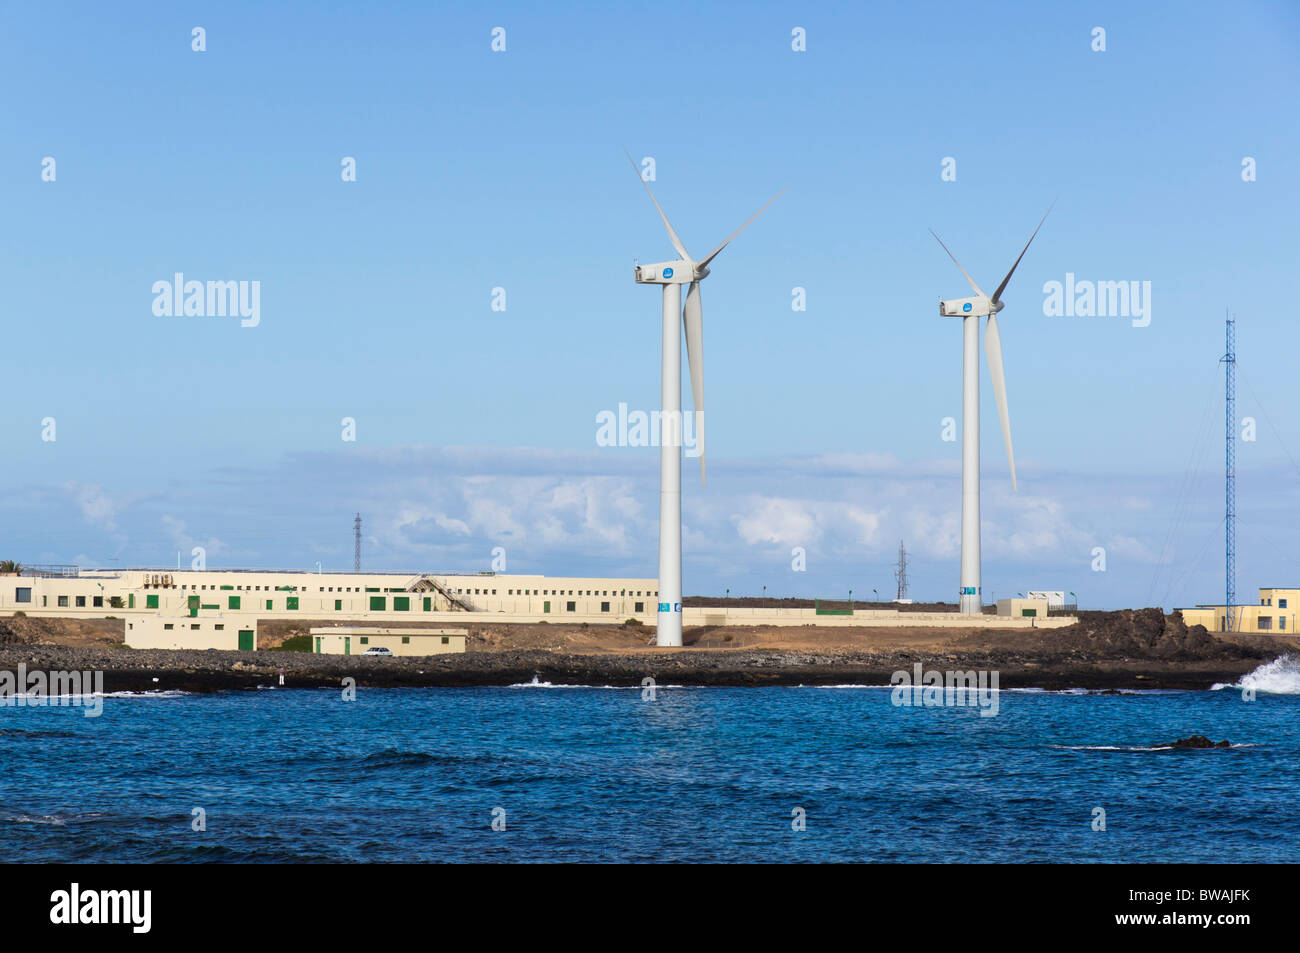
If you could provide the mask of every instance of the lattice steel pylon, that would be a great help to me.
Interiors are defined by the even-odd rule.
[[[897,600],[902,600],[907,598],[908,587],[907,566],[907,555],[902,539],[900,542],[898,564],[895,574],[897,585]]]
[[[355,530],[354,553],[354,572],[359,573],[361,568],[361,546],[362,532],[361,528],[362,520],[360,514],[357,512],[354,523]]]
[[[1226,339],[1226,352],[1221,361],[1225,366],[1225,604],[1224,631],[1236,631],[1235,592],[1236,519],[1235,453],[1235,389],[1236,385],[1235,330],[1235,316],[1225,311]]]

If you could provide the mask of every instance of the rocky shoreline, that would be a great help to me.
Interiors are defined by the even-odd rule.
[[[435,686],[446,687],[505,686],[531,682],[580,685],[638,686],[649,676],[658,684],[699,686],[888,685],[892,674],[920,663],[924,670],[980,669],[998,671],[1000,688],[1083,689],[1206,689],[1217,683],[1233,683],[1268,659],[1157,662],[1149,660],[1050,661],[982,656],[870,655],[821,655],[791,652],[710,650],[629,655],[566,654],[546,651],[483,653],[424,658],[362,658],[274,652],[220,652],[103,650],[40,646],[0,650],[0,669],[15,670],[20,662],[29,670],[91,670],[104,672],[104,691],[162,691],[210,692],[277,685],[279,672],[284,669],[286,687],[340,687],[344,678],[353,678],[358,686],[385,687]]]
[[[136,650],[114,645],[58,645],[42,641],[0,640],[0,670],[80,670],[103,671],[105,691],[164,691],[208,692],[276,685],[283,668],[286,688],[339,688],[346,677],[362,687],[436,686],[446,687],[507,686],[532,682],[577,685],[639,686],[648,677],[658,684],[699,686],[888,685],[892,674],[920,663],[924,669],[997,671],[1000,688],[1083,689],[1206,689],[1217,683],[1230,683],[1289,649],[1260,640],[1229,641],[1213,638],[1201,626],[1186,627],[1178,614],[1166,617],[1157,609],[1100,614],[1067,629],[1052,630],[1028,642],[993,635],[970,641],[957,640],[943,651],[813,651],[769,648],[657,650],[651,649],[581,652],[547,649],[500,650],[421,658],[343,656],[277,651]]]

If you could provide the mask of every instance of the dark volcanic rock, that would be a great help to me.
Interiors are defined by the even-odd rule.
[[[1179,739],[1166,745],[1157,745],[1153,747],[1167,747],[1192,749],[1225,748],[1232,747],[1228,739],[1215,743],[1203,735],[1193,735],[1184,739]]]
[[[1077,625],[1061,631],[1063,642],[1068,642],[1071,647],[1095,657],[1123,657],[1178,660],[1191,660],[1260,658],[1265,654],[1257,648],[1214,639],[1202,625],[1187,626],[1178,610],[1166,617],[1158,607],[1085,615]]]

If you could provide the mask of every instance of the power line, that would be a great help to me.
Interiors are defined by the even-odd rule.
[[[1207,399],[1199,422],[1194,432],[1195,438],[1192,444],[1164,541],[1154,568],[1149,590],[1149,598],[1155,600],[1163,572],[1169,573],[1165,580],[1171,588],[1173,549],[1189,516],[1199,489],[1203,466],[1210,447],[1209,437],[1213,429],[1211,413],[1215,403],[1216,394],[1212,379],[1207,374],[1206,385]]]
[[[1295,469],[1300,476],[1300,467],[1283,440],[1281,434],[1268,413],[1267,409],[1254,390],[1248,377],[1243,370],[1242,378],[1256,404],[1268,423],[1279,445]]]

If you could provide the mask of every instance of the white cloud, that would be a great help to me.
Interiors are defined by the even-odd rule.
[[[64,485],[79,509],[84,520],[92,525],[111,531],[117,528],[115,522],[120,504],[104,492],[101,486],[70,481]]]
[[[367,569],[488,569],[494,546],[505,546],[512,572],[654,575],[657,563],[658,469],[654,456],[615,451],[409,447],[290,455],[270,469],[224,469],[181,481],[160,472],[147,495],[130,498],[97,484],[66,483],[56,490],[15,487],[0,505],[29,561],[66,562],[68,553],[112,552],[125,565],[166,565],[198,542],[224,565],[342,567],[352,563],[352,514],[363,512]],[[819,594],[843,589],[892,591],[891,571],[900,539],[912,555],[913,594],[922,598],[952,597],[959,549],[960,472],[951,459],[902,463],[888,454],[853,453],[760,460],[711,459],[709,486],[701,487],[685,460],[683,476],[684,564],[688,592],[759,589],[755,579],[784,594]],[[1020,493],[1012,493],[1004,470],[991,466],[982,485],[982,548],[985,594],[1042,585],[1074,589],[1086,604],[1143,605],[1167,598],[1189,604],[1208,599],[1221,588],[1221,562],[1208,556],[1221,546],[1221,505],[1212,486],[1174,511],[1168,474],[1075,474],[1022,462]],[[1253,493],[1243,500],[1239,586],[1277,561],[1253,542],[1262,526],[1293,525],[1299,504],[1289,472],[1275,492],[1262,492],[1278,481],[1262,470],[1251,475]],[[789,551],[797,545],[807,548],[808,573],[791,573]],[[1108,571],[1089,571],[1094,546],[1107,547]],[[1267,511],[1252,518],[1249,499],[1267,500]],[[1168,566],[1157,567],[1157,553],[1171,553]],[[190,526],[212,530],[205,541]]]

